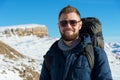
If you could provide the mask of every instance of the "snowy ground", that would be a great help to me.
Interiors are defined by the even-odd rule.
[[[35,36],[34,36],[30,35],[32,36],[17,37],[19,36],[7,37],[0,37],[0,40],[6,43],[21,53],[36,60],[37,62],[33,65],[37,68],[35,68],[39,73],[41,69],[40,63],[41,64],[42,64],[43,58],[43,56],[49,48],[54,41],[58,39],[57,38],[55,39],[49,37],[43,38],[39,38]],[[114,42],[112,43],[106,43],[105,46],[105,50],[107,53],[110,65],[112,72],[112,73],[114,80],[119,80],[120,78],[120,74],[119,76],[120,70],[120,43],[116,42],[114,44]],[[0,55],[0,80],[23,80],[23,79],[19,77],[19,75],[17,71],[15,71],[9,70],[14,66],[18,66],[18,64],[13,61],[12,61],[8,59],[6,59],[6,62],[4,62],[2,61],[4,57],[5,56]],[[28,64],[27,61],[23,60],[20,61],[22,61],[27,64]],[[3,71],[6,70],[6,72]],[[10,63],[7,63],[8,62]],[[12,64],[13,63],[15,64]]]

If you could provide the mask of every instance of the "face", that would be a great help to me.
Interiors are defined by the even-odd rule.
[[[74,12],[66,14],[62,13],[59,20],[59,24],[58,24],[62,39],[66,41],[71,41],[77,39],[79,35],[79,30],[80,30],[82,25],[82,21],[81,21],[79,16]]]

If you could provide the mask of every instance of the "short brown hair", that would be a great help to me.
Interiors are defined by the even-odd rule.
[[[77,13],[80,18],[81,18],[79,11],[78,12],[77,8],[73,7],[69,5],[65,7],[60,11],[59,16],[59,20],[62,13],[63,13],[67,14],[71,12],[73,12]]]

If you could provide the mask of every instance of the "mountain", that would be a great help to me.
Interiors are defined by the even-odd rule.
[[[21,38],[21,42],[23,40],[28,40],[29,38],[26,37],[28,36],[32,35],[37,37],[39,38],[43,37],[48,36],[48,34],[47,27],[43,25],[33,24],[27,24],[25,25],[20,25],[10,26],[0,27],[0,65],[1,63],[0,68],[0,80],[9,80],[7,79],[12,80],[37,80],[39,79],[40,71],[39,72],[40,68],[39,69],[40,65],[38,62],[40,62],[40,61],[34,58],[28,56],[31,52],[27,53],[27,55],[26,54],[22,54],[21,51],[21,50],[23,51],[22,49],[19,51],[15,48],[8,43],[14,42],[13,43],[17,41],[16,47],[18,45],[19,48],[20,43],[21,44],[25,42],[23,42],[19,43],[20,39],[20,37],[25,37],[27,38],[28,39],[23,39]],[[13,38],[15,39],[10,39]]]
[[[0,80],[39,80],[39,77],[42,65],[43,59],[43,57],[49,48],[52,44],[54,42],[60,38],[52,38],[48,36],[45,36],[41,38],[36,35],[25,35],[21,36],[17,35],[5,36],[7,35],[3,34],[0,37]],[[113,77],[114,80],[119,80],[120,78],[120,74],[119,76],[120,70],[120,42],[113,42],[111,43],[105,43],[105,50],[107,54],[109,62]],[[9,28],[4,26],[4,29]],[[0,29],[1,31],[3,28],[2,29]],[[20,26],[19,28],[21,28]],[[9,29],[11,29],[10,27]]]

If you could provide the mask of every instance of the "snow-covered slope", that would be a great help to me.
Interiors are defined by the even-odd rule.
[[[22,77],[20,77],[20,72],[21,72],[25,73],[24,72],[26,69],[26,67],[30,68],[39,73],[40,73],[41,68],[42,66],[41,67],[43,60],[43,56],[49,48],[51,45],[56,39],[53,39],[49,37],[42,38],[31,35],[32,36],[17,37],[19,36],[5,37],[0,37],[0,41],[1,41],[7,44],[16,50],[20,53],[26,56],[26,58],[22,59],[22,58],[16,61],[14,60],[8,59],[10,58],[4,57],[7,55],[1,54],[0,55],[0,80],[26,80],[28,80]],[[30,73],[27,75],[27,73],[23,74],[29,77],[31,77]],[[15,77],[10,78],[10,76],[14,75],[13,76]],[[29,79],[32,80],[34,79]],[[26,66],[23,66],[24,65]]]
[[[29,57],[31,58],[29,59],[33,59],[36,60],[36,61],[33,66],[35,67],[36,71],[38,71],[40,74],[41,66],[43,59],[43,56],[49,48],[54,41],[58,39],[57,38],[55,39],[49,37],[41,38],[34,36],[30,35],[32,36],[17,37],[19,36],[9,37],[1,37],[0,40],[6,43],[12,47],[13,48],[20,52],[20,53]],[[119,41],[117,44],[117,42],[115,43],[106,43],[105,46],[105,50],[108,56],[109,61],[113,76],[114,80],[119,80],[120,78],[120,74],[119,76],[120,70],[120,60],[118,56],[120,56],[117,54],[120,54],[120,49],[119,45],[120,47]],[[18,62],[19,63],[22,61],[27,65],[28,65],[32,66],[30,65],[32,64],[28,63],[28,60],[20,60],[17,62],[9,60],[10,59],[6,59],[6,62],[2,61],[4,57],[3,55],[0,55],[0,65],[1,63],[0,68],[0,80],[5,80],[9,79],[10,80],[9,77],[11,75],[17,76],[13,78],[15,79],[10,79],[13,80],[22,80],[19,76],[18,72],[16,71],[14,71],[14,72],[10,70],[13,66],[18,66]],[[119,52],[115,53],[117,52],[114,52],[114,50]],[[3,75],[4,71],[6,71],[5,75],[4,73]],[[7,63],[10,62],[9,64]]]
[[[107,54],[109,62],[111,69],[114,80],[119,80],[120,78],[120,74],[119,76],[120,70],[120,55],[117,55],[120,54],[120,52],[117,53],[119,54],[115,54],[114,51],[115,50],[120,51],[120,47],[113,47],[115,43],[116,44],[120,46],[119,42],[114,42],[112,43],[105,43],[105,50]]]

